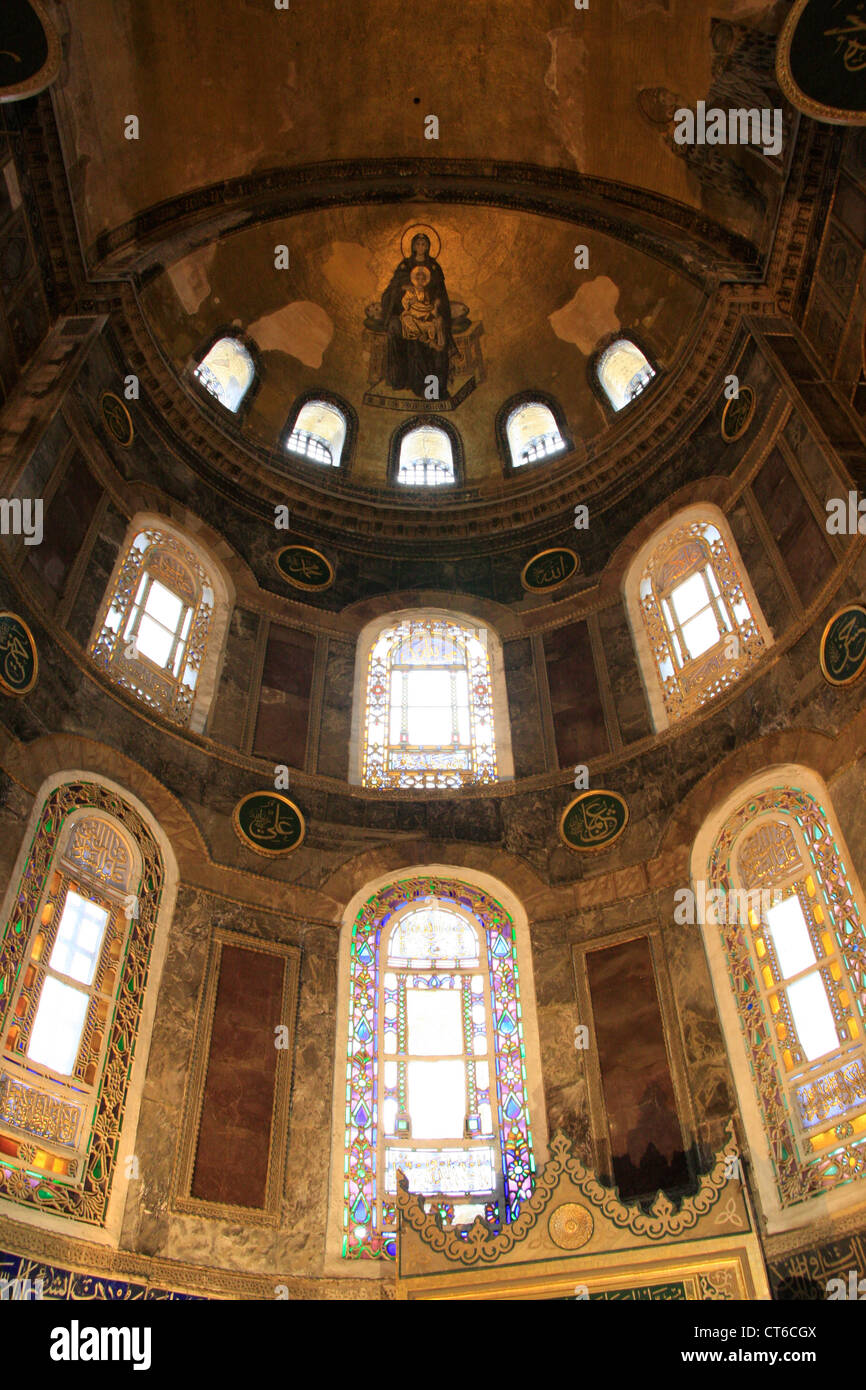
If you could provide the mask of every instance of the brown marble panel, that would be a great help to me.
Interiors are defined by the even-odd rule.
[[[264,665],[254,745],[254,754],[272,757],[293,767],[304,767],[315,644],[315,636],[275,624],[270,629]]]
[[[609,746],[592,654],[589,634],[586,622],[577,622],[557,629],[545,635],[544,645],[559,764],[562,768],[572,766],[608,752]]]
[[[649,943],[646,937],[639,938],[587,953],[586,966],[592,1002],[599,1067],[608,1122],[614,1181],[624,1199],[654,1193],[657,1189],[687,1186],[689,1175],[666,1047]]]
[[[258,1208],[264,1208],[273,1111],[276,1068],[275,1028],[280,1024],[284,961],[274,954],[223,945],[191,1195],[202,1200]]]

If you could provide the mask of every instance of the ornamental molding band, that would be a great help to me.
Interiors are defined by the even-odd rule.
[[[2,1109],[0,1116],[0,1196],[27,1207],[98,1226],[105,1225],[164,879],[163,864],[156,841],[141,816],[110,789],[86,782],[73,782],[56,788],[46,799],[5,932],[0,940],[0,1037],[4,1039]],[[109,994],[108,978],[117,979],[111,1007],[103,1018],[95,1001],[88,1016],[71,1084],[49,1082],[35,1074],[25,1081],[15,1060],[25,1047],[44,968],[29,982],[25,975],[14,1023],[11,1017],[23,968],[31,956],[37,914],[41,914],[47,959],[60,915],[55,909],[66,882],[64,864],[104,886],[100,891],[135,900],[127,930],[110,932],[96,978]],[[126,843],[101,816],[121,825],[138,847],[141,879],[134,877]],[[71,815],[82,810],[97,812],[97,817],[77,820],[71,837],[65,833]],[[76,1112],[83,1107],[92,1117],[87,1124]],[[62,836],[67,845],[61,858],[57,853]]]
[[[626,1204],[574,1155],[570,1141],[560,1132],[552,1139],[550,1156],[515,1221],[496,1232],[479,1217],[469,1228],[446,1228],[436,1203],[426,1210],[423,1198],[410,1192],[403,1173],[398,1176],[399,1249],[397,1273],[397,1298],[684,1299],[767,1299],[769,1291],[751,1211],[737,1162],[738,1145],[730,1123],[727,1144],[715,1157],[712,1169],[700,1178],[698,1191],[676,1205],[660,1191],[649,1208]]]
[[[724,903],[735,902],[744,889],[770,898],[770,883],[777,903],[798,903],[839,1045],[813,1062],[800,1035],[777,953],[765,906],[748,911],[748,922],[740,923],[737,912],[722,911],[726,924],[709,929],[721,932],[727,974],[734,996],[778,1200],[784,1210],[866,1176],[866,1069],[863,1046],[863,1010],[866,999],[866,936],[855,895],[824,810],[812,796],[798,788],[779,787],[759,793],[734,810],[717,836],[707,866],[707,885]],[[744,838],[742,833],[755,821],[759,825]]]

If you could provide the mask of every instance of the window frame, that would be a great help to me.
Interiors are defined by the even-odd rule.
[[[575,451],[574,438],[568,428],[565,412],[556,398],[543,390],[526,390],[513,395],[502,404],[497,412],[494,424],[496,445],[503,463],[503,476],[508,477],[524,476],[539,468],[555,467]],[[542,405],[550,410],[565,447],[553,455],[520,464],[513,463],[506,425],[513,414],[520,406]]]
[[[345,476],[350,472],[354,459],[358,435],[358,417],[351,404],[342,397],[327,389],[309,389],[297,396],[293,402],[285,423],[270,457],[270,463],[282,470],[297,467],[312,476],[325,480]],[[345,430],[339,464],[325,465],[288,449],[287,444],[296,427],[297,421],[304,407],[315,402],[320,402],[337,410],[343,418]]]
[[[746,1022],[757,1002],[785,985],[776,981],[767,988],[753,967],[758,956],[752,945],[758,930],[750,922],[744,932],[738,924],[743,908],[733,913],[709,896],[727,879],[741,895],[750,891],[739,885],[737,861],[742,844],[761,823],[791,822],[799,850],[810,838],[801,834],[794,817],[816,822],[823,833],[813,840],[819,861],[833,873],[834,861],[840,864],[860,933],[866,943],[863,890],[824,781],[808,768],[787,764],[765,769],[738,786],[705,820],[694,842],[690,863],[691,881],[723,1037],[749,1145],[753,1170],[769,1234],[793,1230],[864,1203],[866,1175],[848,1177],[844,1161],[835,1175],[823,1176],[820,1169],[846,1150],[846,1135],[804,1157],[803,1126],[795,1124],[787,1099],[803,1079],[788,1079],[775,1029],[768,1026],[760,1035],[760,1045],[753,1040]],[[836,1050],[837,1062],[824,1056],[803,1064],[815,1076],[849,1064],[852,1050],[845,1042]],[[861,1172],[866,1154],[866,1126],[849,1137],[852,1147],[859,1145]],[[826,1129],[845,1128],[845,1117],[827,1120]],[[815,874],[816,857],[810,852],[805,872]],[[823,1130],[819,1124],[805,1131],[816,1138]],[[858,1048],[866,1059],[866,1028]],[[773,894],[773,883],[766,883],[763,891]],[[859,1114],[866,1116],[866,1100],[862,1101]],[[829,930],[836,929],[831,912]]]
[[[387,478],[388,484],[400,497],[408,501],[421,500],[426,503],[438,497],[452,495],[455,490],[465,486],[465,459],[462,439],[456,427],[438,414],[416,414],[401,423],[392,433],[389,443]],[[400,466],[400,455],[403,442],[406,436],[419,429],[436,429],[446,435],[450,443],[454,480],[444,484],[425,484],[403,483],[398,481]]]
[[[664,365],[638,332],[628,329],[608,334],[598,343],[587,362],[587,381],[602,410],[606,423],[618,422],[633,412],[641,401],[646,399],[647,392],[654,389],[665,374]],[[601,362],[606,353],[620,341],[628,341],[641,352],[655,374],[636,396],[618,409],[613,405],[601,380],[600,371]]]
[[[261,385],[262,377],[260,349],[252,338],[233,324],[222,326],[213,333],[200,350],[193,354],[188,361],[184,374],[186,380],[197,400],[210,408],[224,426],[230,422],[240,427],[246,419]],[[232,339],[244,348],[251,360],[253,371],[251,380],[243,395],[236,411],[224,405],[203,383],[196,374],[197,370],[204,362],[211,350],[223,339]]]

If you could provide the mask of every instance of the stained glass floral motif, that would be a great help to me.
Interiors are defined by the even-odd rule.
[[[446,618],[405,619],[380,633],[370,652],[366,685],[363,784],[374,787],[453,787],[497,780],[491,685],[486,630],[472,628]]]
[[[208,393],[214,397],[227,409],[236,414],[255,377],[255,368],[251,355],[241,342],[231,337],[224,337],[215,342],[195,370],[194,375]]]
[[[866,1049],[864,1045],[864,1006],[866,1002],[866,936],[859,906],[824,810],[811,795],[788,786],[765,790],[742,804],[728,818],[715,843],[708,866],[708,887],[722,895],[719,912],[728,968],[773,1164],[781,1206],[790,1206],[866,1174]],[[749,910],[731,910],[746,889],[749,895]]]
[[[534,1171],[514,927],[506,911],[482,890],[451,880],[417,878],[389,885],[368,900],[354,924],[351,943],[342,1252],[349,1259],[392,1259],[396,1253],[396,1173],[403,1170],[412,1190],[449,1200],[439,1205],[463,1222],[482,1214],[495,1228],[514,1219],[532,1191]]]
[[[652,555],[641,578],[639,593],[640,607],[662,689],[665,709],[670,719],[687,716],[729,687],[764,652],[765,644],[754,617],[734,560],[718,528],[709,522],[697,521],[679,527],[664,537]]]
[[[136,535],[129,546],[112,591],[107,595],[89,655],[118,685],[134,693],[141,701],[181,726],[189,722],[214,611],[214,592],[209,578],[193,551],[170,533],[149,528]]]

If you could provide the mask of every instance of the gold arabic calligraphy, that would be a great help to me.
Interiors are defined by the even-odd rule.
[[[26,683],[31,654],[27,644],[14,630],[10,625],[6,625],[5,630],[0,625],[0,653],[3,657],[3,673],[8,683],[16,689]]]
[[[825,658],[828,670],[833,677],[839,679],[848,671],[849,676],[863,660],[866,653],[866,617],[856,611],[829,635],[825,651]]]
[[[258,809],[251,816],[248,827],[248,834],[258,841],[270,841],[284,839],[294,839],[297,833],[292,818],[292,813],[289,813],[290,818],[286,820],[281,819],[282,804],[276,801]]]
[[[850,72],[860,72],[866,65],[866,18],[855,13],[847,14],[845,25],[825,30],[823,36],[836,38],[837,50],[844,53],[843,60],[845,69]]]
[[[582,800],[574,809],[573,815],[575,822],[582,820],[582,827],[574,826],[578,833],[578,838],[584,842],[599,842],[611,837],[618,830],[619,816],[617,806],[604,798]]]

